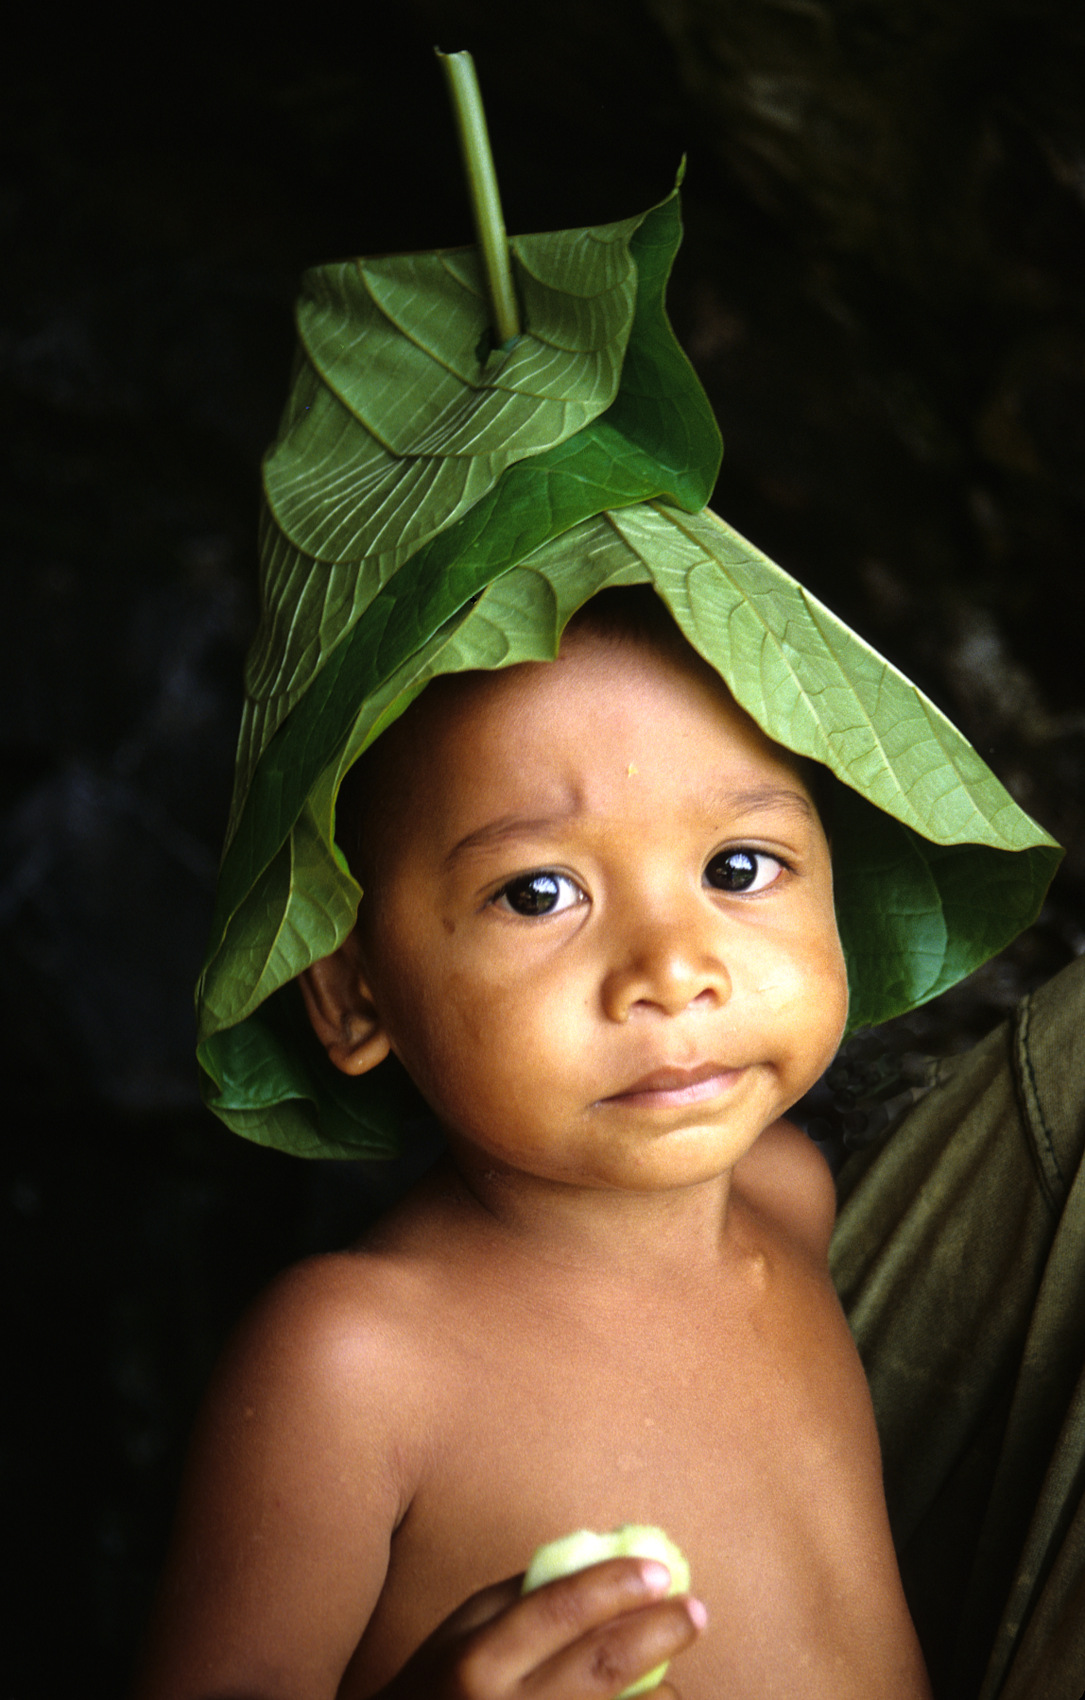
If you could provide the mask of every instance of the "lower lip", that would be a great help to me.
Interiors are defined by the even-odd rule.
[[[663,1089],[637,1090],[616,1094],[601,1102],[631,1108],[679,1108],[709,1101],[726,1093],[738,1080],[742,1071],[737,1068],[717,1072],[683,1086]]]

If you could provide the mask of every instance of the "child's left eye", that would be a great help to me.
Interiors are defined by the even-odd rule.
[[[714,889],[726,892],[744,894],[759,891],[771,885],[783,871],[784,863],[765,852],[742,848],[719,852],[710,859],[704,873],[704,881]]]
[[[497,905],[521,916],[532,917],[555,914],[571,908],[583,901],[583,894],[575,882],[567,876],[548,870],[541,870],[518,876],[501,888],[492,901]]]

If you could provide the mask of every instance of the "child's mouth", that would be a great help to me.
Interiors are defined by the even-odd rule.
[[[599,1102],[646,1108],[655,1106],[676,1107],[710,1100],[732,1087],[743,1071],[739,1068],[728,1067],[712,1061],[691,1069],[668,1068],[652,1071],[619,1092],[604,1098]]]

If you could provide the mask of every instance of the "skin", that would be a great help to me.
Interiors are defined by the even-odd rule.
[[[448,1130],[450,1156],[355,1249],[290,1271],[253,1311],[225,1358],[201,1419],[139,1700],[408,1700],[564,1700],[613,1695],[663,1659],[681,1654],[660,1692],[698,1700],[922,1700],[930,1695],[891,1550],[869,1394],[826,1270],[834,1197],[824,1161],[783,1114],[832,1060],[846,1014],[846,978],[833,915],[829,847],[796,761],[765,738],[691,650],[601,634],[585,623],[567,633],[559,661],[437,683],[381,741],[359,926],[344,948],[309,972],[304,987],[314,1029],[341,1070],[360,1074],[395,1052]],[[519,1598],[519,1574],[535,1546],[577,1527],[608,1528],[631,1521],[662,1525],[688,1555],[699,1599],[665,1599],[666,1577],[644,1560],[613,1560]]]

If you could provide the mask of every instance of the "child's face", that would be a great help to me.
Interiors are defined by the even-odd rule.
[[[725,1171],[821,1075],[838,1045],[846,1012],[846,975],[834,919],[828,845],[796,760],[767,739],[695,654],[573,629],[557,662],[465,677],[426,695],[382,740],[381,820],[358,928],[365,980],[388,1040],[445,1127],[460,1157],[579,1186],[650,1189],[695,1183]]]

